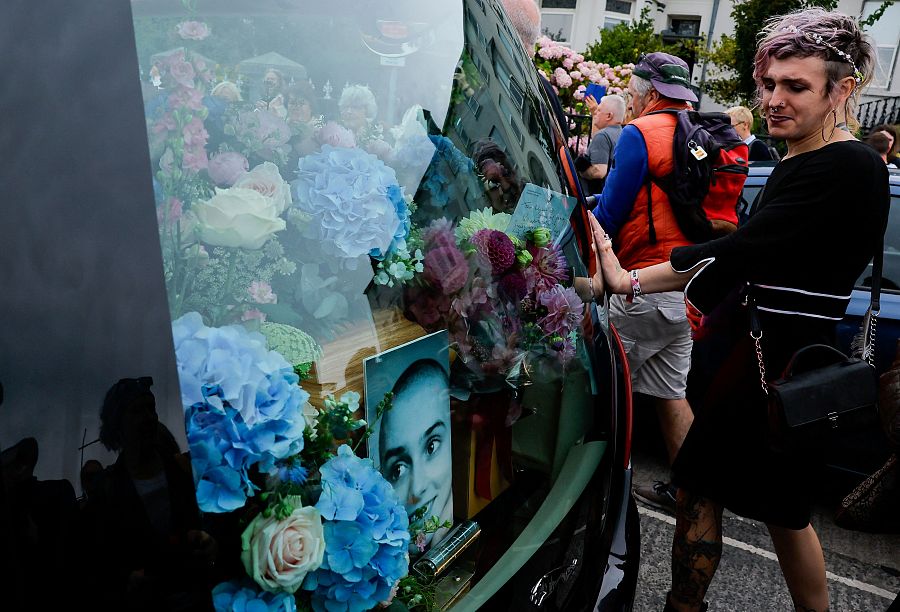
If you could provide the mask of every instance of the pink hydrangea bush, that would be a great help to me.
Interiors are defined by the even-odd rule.
[[[623,94],[626,88],[634,65],[628,64],[613,66],[588,60],[583,55],[560,43],[543,35],[537,42],[537,48],[534,62],[538,69],[542,71],[556,90],[565,109],[570,113],[585,114],[587,110],[584,104],[584,94],[587,84],[592,83],[604,86],[609,94]]]

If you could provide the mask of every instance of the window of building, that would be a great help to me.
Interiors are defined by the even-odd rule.
[[[558,42],[568,42],[571,40],[574,17],[574,13],[542,13],[541,30],[542,34]]]
[[[878,21],[867,29],[867,34],[874,39],[876,48],[876,61],[875,72],[871,86],[888,89],[891,85],[898,46],[900,42],[900,3],[892,3]],[[867,1],[864,3],[862,18],[867,17],[881,6],[881,1]]]
[[[606,11],[611,12],[630,15],[631,14],[632,2],[631,0],[606,0]]]
[[[611,29],[617,25],[621,24],[626,22],[628,20],[606,17],[604,21],[603,29]]]
[[[690,17],[674,17],[670,19],[670,29],[675,35],[688,37],[699,36],[700,32],[700,18],[695,16]]]
[[[545,0],[541,3],[541,7],[545,9],[549,8],[572,9],[574,10],[576,8],[577,0]]]

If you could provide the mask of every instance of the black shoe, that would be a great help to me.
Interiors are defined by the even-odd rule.
[[[655,481],[652,486],[646,486],[636,487],[633,491],[634,497],[640,501],[661,510],[674,514],[675,510],[676,496],[677,488],[669,483],[659,481]]]

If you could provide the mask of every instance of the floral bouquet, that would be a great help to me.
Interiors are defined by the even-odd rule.
[[[300,606],[318,611],[367,610],[392,599],[398,584],[408,571],[409,518],[391,486],[367,459],[358,458],[345,442],[366,423],[353,418],[361,397],[350,391],[339,399],[329,398],[323,411],[310,407],[295,367],[271,347],[267,336],[240,326],[207,327],[198,313],[190,313],[173,322],[177,363],[199,507],[206,513],[236,512],[245,524],[240,539],[242,574],[216,586],[212,593],[216,610],[261,609],[295,610]],[[275,335],[281,348],[298,348],[283,328]]]
[[[515,387],[536,362],[547,363],[561,370],[574,357],[577,332],[582,320],[584,305],[571,286],[566,286],[571,279],[564,259],[558,247],[551,243],[549,229],[535,228],[522,240],[505,233],[511,216],[486,209],[474,212],[455,227],[447,219],[437,219],[422,231],[417,239],[424,254],[423,273],[408,289],[409,316],[427,329],[449,328],[460,358],[477,377],[503,378]]]

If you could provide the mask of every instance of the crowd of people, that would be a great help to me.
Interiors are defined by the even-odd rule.
[[[601,273],[593,280],[610,292],[610,319],[621,335],[631,368],[633,390],[654,398],[672,469],[673,481],[634,491],[637,498],[674,510],[677,519],[672,551],[672,581],[665,610],[706,610],[704,598],[722,556],[722,513],[724,508],[766,524],[796,610],[828,610],[829,600],[822,548],[810,522],[812,458],[797,448],[772,445],[761,374],[782,371],[796,350],[811,344],[835,344],[835,323],[841,319],[857,278],[872,258],[886,226],[889,198],[887,171],[894,142],[889,126],[878,126],[864,144],[857,140],[854,109],[874,67],[874,48],[851,17],[821,9],[807,9],[770,20],[760,36],[754,71],[759,101],[758,111],[770,137],[786,143],[786,153],[775,167],[751,218],[726,235],[699,244],[687,238],[673,217],[665,192],[647,177],[665,176],[671,169],[675,118],[658,110],[688,108],[696,101],[683,60],[665,53],[651,53],[638,62],[629,85],[629,111],[633,118],[622,130],[591,220]],[[747,146],[750,160],[778,160],[777,152],[752,134],[754,112],[743,106],[727,110],[734,129]],[[715,365],[691,392],[692,405],[686,400],[692,359]],[[763,344],[752,338],[747,301],[755,303]],[[834,176],[854,176],[854,181],[834,182]],[[598,115],[602,102],[591,109]]]
[[[835,322],[841,319],[857,278],[872,258],[886,227],[889,199],[887,168],[897,168],[897,138],[893,126],[875,126],[863,144],[853,136],[860,129],[854,113],[861,91],[871,78],[875,60],[873,46],[852,18],[837,12],[811,8],[771,19],[761,33],[755,60],[759,120],[769,134],[765,141],[753,133],[758,118],[744,105],[726,111],[737,137],[747,145],[747,162],[778,162],[752,217],[714,239],[696,244],[684,234],[657,179],[672,172],[676,120],[672,110],[691,109],[697,101],[684,60],[659,51],[645,55],[633,70],[626,97],[585,98],[591,117],[591,138],[587,153],[576,166],[594,205],[591,218],[600,271],[592,282],[611,293],[609,314],[627,353],[634,391],[653,399],[674,479],[635,489],[637,499],[675,513],[677,521],[672,551],[672,581],[665,607],[667,611],[706,610],[704,598],[722,556],[722,512],[724,508],[767,525],[796,610],[828,610],[829,600],[822,547],[810,523],[812,459],[798,448],[772,446],[760,378],[765,372],[780,372],[797,349],[815,343],[835,344]],[[752,340],[747,301],[755,301],[765,341],[764,349]],[[528,16],[531,0],[506,0],[508,13]],[[783,158],[771,142],[784,142],[787,151]],[[833,176],[853,176],[855,180],[834,183]]]

